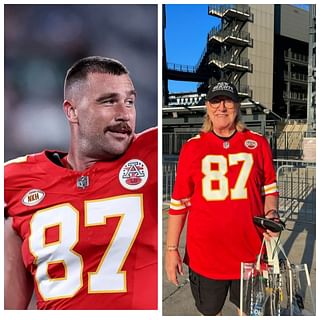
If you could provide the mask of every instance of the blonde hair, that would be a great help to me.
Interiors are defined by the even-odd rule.
[[[237,115],[235,119],[235,123],[236,129],[237,131],[242,132],[246,129],[246,127],[245,123],[241,120],[240,105],[238,102],[237,106],[238,110]],[[201,130],[201,132],[212,132],[213,130],[213,124],[207,112],[205,116],[204,117],[204,121]]]

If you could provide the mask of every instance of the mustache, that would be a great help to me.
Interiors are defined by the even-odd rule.
[[[117,132],[130,134],[132,133],[132,129],[126,122],[122,122],[117,124],[108,126],[104,129],[104,133],[108,132],[106,131]]]

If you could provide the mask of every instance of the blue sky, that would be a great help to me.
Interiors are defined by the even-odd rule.
[[[166,5],[166,31],[165,35],[166,43],[167,62],[193,66],[196,65],[206,45],[207,35],[213,26],[217,25],[220,21],[220,19],[208,15],[208,5],[203,4],[199,5]],[[197,83],[188,82],[174,81],[169,80],[169,92],[176,92],[195,91]]]
[[[208,4],[191,5],[172,5],[166,4],[166,26],[165,35],[166,43],[167,63],[173,63],[194,66],[196,65],[205,47],[206,43],[207,35],[212,28],[220,23],[220,19],[208,15]],[[169,80],[169,92],[179,92],[196,91],[197,84],[190,82],[173,81]],[[306,9],[308,5],[296,5]]]

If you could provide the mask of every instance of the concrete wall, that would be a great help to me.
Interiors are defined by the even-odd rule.
[[[305,42],[309,42],[309,33],[308,35],[309,27],[309,12],[305,10],[295,7],[291,5],[287,5],[283,4],[280,10],[280,35],[299,40]]]
[[[254,17],[254,23],[248,23],[248,30],[253,40],[253,48],[248,48],[248,57],[253,65],[253,74],[247,74],[248,84],[253,91],[253,99],[259,102],[272,110],[273,71],[273,59],[274,37],[274,5],[270,4],[255,4],[250,6]]]

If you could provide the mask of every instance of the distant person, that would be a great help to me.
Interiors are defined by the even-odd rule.
[[[136,92],[128,71],[124,65],[117,60],[92,55],[77,61],[68,71],[65,79],[63,108],[70,127],[71,140],[68,153],[48,150],[14,159],[5,164],[5,213],[8,218],[5,223],[5,281],[4,300],[6,309],[27,309],[34,288],[36,296],[38,309],[157,309],[157,130],[152,128],[139,134],[135,134],[136,114]]]
[[[264,216],[270,219],[278,219],[277,209],[278,195],[275,172],[273,166],[271,150],[267,141],[262,135],[248,130],[240,120],[240,99],[234,84],[221,81],[210,87],[206,97],[206,105],[207,111],[201,133],[185,143],[180,153],[175,183],[169,212],[165,266],[168,280],[178,286],[177,274],[183,274],[182,260],[178,251],[180,236],[186,220],[188,219],[185,262],[189,267],[190,285],[197,309],[204,315],[220,315],[229,290],[231,302],[240,308],[240,284],[241,262],[255,262],[261,246],[263,236],[253,222],[253,216]],[[267,230],[265,234],[266,237],[278,235]]]

